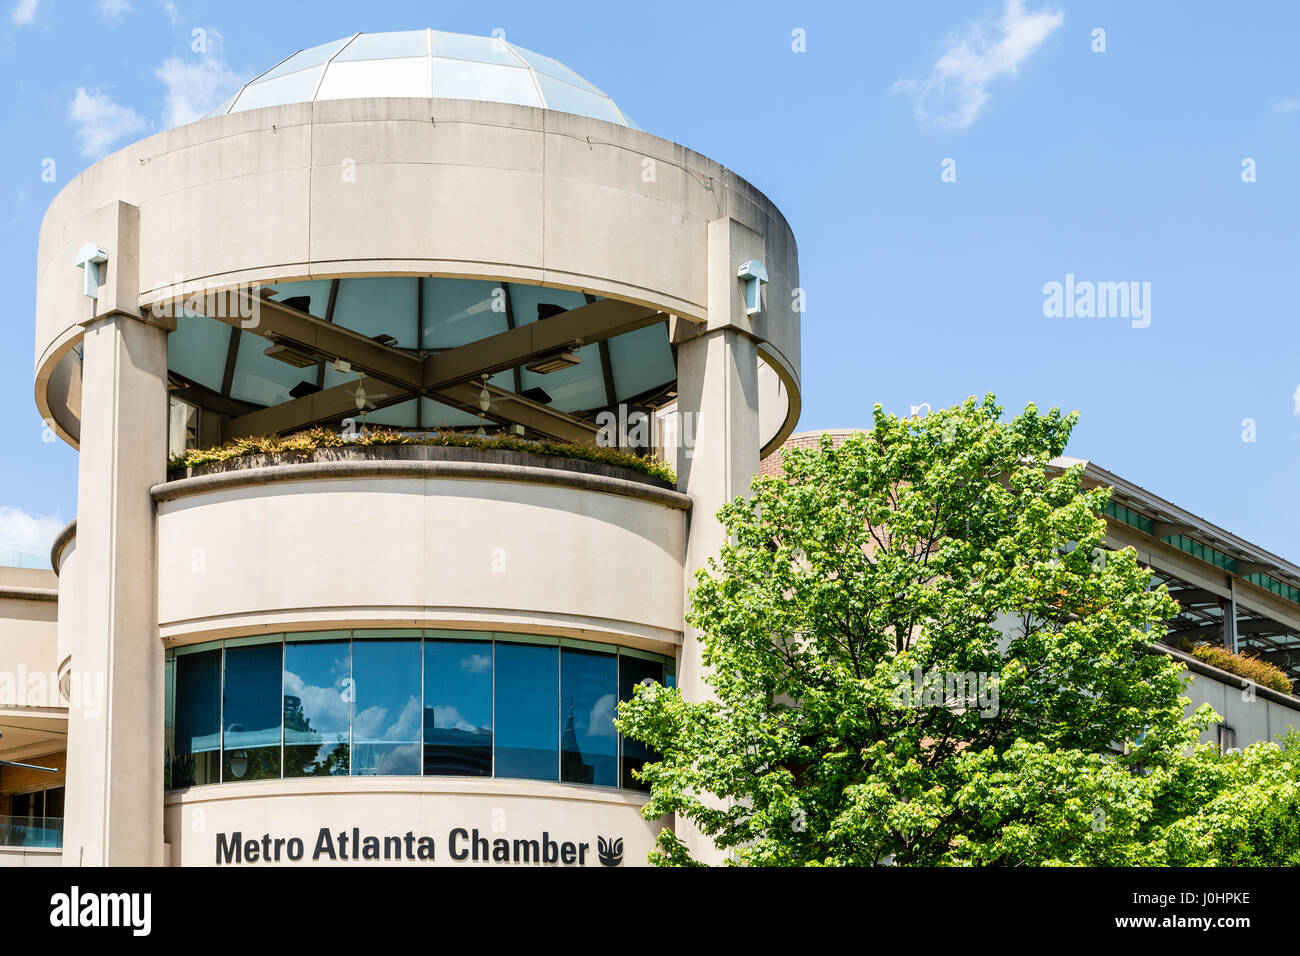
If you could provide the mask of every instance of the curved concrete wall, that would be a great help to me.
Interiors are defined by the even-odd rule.
[[[775,206],[748,182],[701,154],[640,131],[570,114],[472,100],[358,99],[280,106],[212,118],[147,138],[96,163],[59,192],[41,224],[36,315],[37,399],[45,418],[51,417],[48,387],[56,359],[74,342],[90,310],[74,260],[79,245],[92,240],[108,248],[110,260],[99,308],[136,309],[201,285],[363,274],[443,274],[543,283],[626,299],[700,321],[707,320],[708,222],[728,216],[760,236],[768,273],[763,353],[798,399],[800,314],[793,312],[792,291],[798,284],[797,250],[790,228]],[[138,209],[138,223],[114,205],[120,201]]]
[[[57,663],[61,685],[70,670],[78,627],[76,623],[79,607],[76,597],[76,541],[74,535],[60,550],[56,556],[59,585],[57,637]],[[66,697],[67,690],[66,685],[63,689]]]
[[[401,864],[421,866],[492,865],[492,861],[473,860],[473,830],[488,843],[489,851],[496,840],[508,841],[512,857],[516,840],[543,842],[543,833],[556,847],[557,860],[539,864],[600,866],[599,839],[622,840],[622,865],[644,865],[658,833],[671,821],[644,821],[639,812],[644,800],[640,794],[590,787],[513,780],[413,777],[341,777],[224,784],[168,793],[163,817],[172,866],[216,866],[219,833],[228,847],[236,830],[245,842],[296,838],[305,846],[301,865],[376,865],[376,861],[312,858],[322,827],[334,835],[343,830],[350,845],[354,826],[365,836],[378,836],[381,854],[385,836],[432,838],[433,861],[404,859],[377,861],[379,865]],[[566,842],[572,847],[569,863],[557,858]],[[279,865],[294,865],[283,846]],[[452,856],[469,850],[469,858],[457,860]],[[330,839],[337,851],[337,835]],[[253,865],[268,865],[260,858]]]
[[[300,478],[302,465],[253,473],[264,483],[221,488],[158,502],[159,620],[162,638],[175,642],[209,639],[231,633],[301,629],[325,622],[341,627],[377,622],[511,627],[573,636],[600,635],[665,652],[680,643],[683,614],[682,586],[686,513],[682,508],[642,497],[594,491],[554,483],[417,476]],[[171,495],[182,483],[170,483],[155,492]],[[654,488],[653,495],[684,497]],[[189,479],[200,489],[205,479]]]
[[[51,571],[0,567],[0,668],[8,679],[0,681],[0,709],[18,708],[26,712],[39,713],[60,711],[64,703],[58,696],[56,683],[54,696],[49,695],[51,681],[42,678],[39,690],[26,682],[28,677],[48,678],[56,673],[60,660],[57,627],[58,597],[58,580]],[[5,745],[13,744],[12,735],[6,734]]]

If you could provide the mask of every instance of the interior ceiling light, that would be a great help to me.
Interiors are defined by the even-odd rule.
[[[275,343],[263,351],[266,356],[273,358],[297,368],[301,368],[316,365],[318,361],[316,357],[306,352],[282,343]]]
[[[575,352],[566,349],[542,356],[524,367],[528,370],[540,374],[547,374],[581,364],[581,360]]]
[[[380,334],[372,337],[372,340],[384,346],[392,347],[396,345],[398,341],[397,337],[387,334]]]

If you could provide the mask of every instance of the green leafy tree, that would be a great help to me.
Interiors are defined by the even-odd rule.
[[[1252,866],[1300,866],[1300,734],[1292,727],[1278,744],[1263,741],[1222,759],[1208,757],[1209,769],[1198,777],[1200,794],[1188,802],[1191,811],[1162,830],[1157,845],[1161,860],[1172,865]]]
[[[734,862],[759,865],[986,864],[1130,864],[1165,860],[1167,828],[1219,790],[1205,775],[1216,759],[1192,745],[1213,716],[1207,707],[1186,720],[1182,665],[1146,647],[1177,606],[1129,551],[1104,551],[1106,489],[1083,490],[1081,465],[1054,474],[1044,467],[1063,451],[1077,416],[1029,408],[1009,421],[990,395],[919,418],[901,419],[874,409],[874,428],[835,448],[825,436],[819,449],[786,451],[783,477],[758,477],[748,498],[736,498],[718,513],[729,541],[697,579],[687,619],[698,630],[714,700],[688,703],[675,688],[645,687],[619,709],[618,728],[659,753],[640,773],[651,789],[646,818],[672,813],[690,821]],[[662,865],[694,863],[683,840],[665,829],[651,858]],[[1189,859],[1207,854],[1206,827],[1176,831]]]

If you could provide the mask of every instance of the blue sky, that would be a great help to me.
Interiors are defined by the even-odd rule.
[[[1083,413],[1070,449],[1284,557],[1300,560],[1300,509],[1295,506],[1300,443],[1300,372],[1295,285],[1300,164],[1300,5],[1152,2],[724,3],[292,3],[180,0],[0,0],[0,76],[6,147],[0,154],[0,247],[12,348],[2,352],[1,394],[11,411],[0,479],[0,543],[43,545],[76,511],[76,452],[44,438],[32,396],[35,253],[40,217],[59,188],[101,155],[215,106],[242,82],[294,51],[354,32],[426,27],[485,35],[502,28],[509,40],[558,58],[604,90],[644,129],[715,157],[759,187],[783,209],[797,234],[807,306],[803,328],[803,429],[865,425],[875,401],[898,414],[994,390],[1009,411],[1032,401]],[[1080,281],[1150,283],[1149,326],[1126,318],[1045,317],[1043,286],[1070,273]],[[208,31],[207,55],[190,50],[194,29]],[[41,181],[46,159],[55,160],[56,183]],[[1242,182],[1245,159],[1254,159],[1255,182]],[[947,158],[955,162],[956,182],[942,181]],[[1105,30],[1105,52],[1094,52],[1096,28]],[[1254,441],[1243,441],[1244,419],[1254,422]]]

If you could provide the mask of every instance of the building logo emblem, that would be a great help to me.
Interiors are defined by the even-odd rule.
[[[623,857],[623,839],[620,837],[609,841],[604,836],[598,836],[598,857],[602,865],[613,867],[621,865]]]

